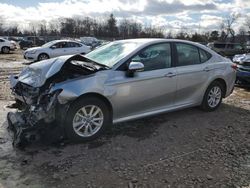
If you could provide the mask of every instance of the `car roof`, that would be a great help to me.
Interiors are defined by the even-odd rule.
[[[189,44],[194,45],[203,49],[206,49],[204,50],[211,52],[209,53],[213,53],[213,51],[206,46],[199,43],[185,40],[175,39],[156,38],[142,38],[138,39],[128,39],[115,41],[113,41],[118,43],[127,42],[132,42],[139,43],[141,47],[146,46],[153,44],[164,42],[176,42],[185,43]]]
[[[61,39],[63,40],[58,40],[50,41],[55,43],[58,42],[73,42],[80,43],[78,41],[66,39]]]
[[[140,38],[138,39],[129,39],[121,40],[117,40],[117,42],[134,42],[144,44],[154,43],[163,42],[181,42],[193,44],[197,44],[195,45],[200,44],[195,42],[184,40],[177,39],[173,39],[157,38]]]

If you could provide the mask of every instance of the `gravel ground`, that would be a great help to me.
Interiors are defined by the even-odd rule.
[[[34,144],[21,151],[12,147],[12,141],[11,134],[6,131],[6,113],[11,110],[5,107],[11,100],[7,79],[0,80],[0,87],[5,89],[0,89],[0,187],[43,187],[103,187],[107,188],[128,187],[148,187],[184,187],[250,187],[250,90],[240,88],[236,88],[233,94],[225,100],[217,111],[208,113],[201,111],[197,108],[193,108],[120,124],[115,126],[103,136],[95,141],[79,144],[68,144],[62,143],[58,144],[40,143]],[[20,70],[23,66],[20,62],[0,70],[1,77],[3,69],[6,74],[16,68]]]

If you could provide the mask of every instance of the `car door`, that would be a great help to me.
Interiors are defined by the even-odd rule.
[[[208,80],[211,73],[212,66],[207,62],[211,56],[209,53],[193,45],[185,43],[175,43],[176,57],[176,65],[177,81],[176,104],[177,106],[184,105],[190,105],[194,104],[199,103],[203,96],[206,89],[206,84]]]
[[[50,57],[56,57],[64,55],[68,55],[67,42],[59,42],[55,44],[51,47],[50,46],[51,50]]]
[[[149,113],[165,109],[174,105],[175,94],[176,90],[176,69],[172,67],[171,52],[171,47],[170,43],[163,43],[150,46],[145,49],[140,51],[139,53],[130,59],[127,63],[134,61],[140,62],[144,64],[144,71],[140,72],[136,72],[133,77],[126,76],[126,72],[122,71],[115,71],[114,70],[115,74],[111,80],[111,85],[116,88],[116,94],[112,98],[113,104],[116,104],[113,111],[114,113],[114,118],[118,118],[139,115],[137,114]]]
[[[80,49],[78,44],[74,42],[67,42],[67,55],[80,54],[80,52],[81,54]]]

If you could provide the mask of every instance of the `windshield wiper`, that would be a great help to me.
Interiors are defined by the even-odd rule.
[[[85,67],[86,67],[94,71],[96,71],[98,69],[94,66],[92,66],[88,64],[84,63],[80,66]]]
[[[84,67],[89,69],[93,71],[96,71],[97,70],[96,66],[93,65],[87,62],[80,61],[74,60],[72,60],[71,63],[77,66]]]
[[[84,57],[89,60],[93,63],[97,64],[97,65],[102,67],[106,70],[112,68],[108,66],[97,62],[85,56]]]

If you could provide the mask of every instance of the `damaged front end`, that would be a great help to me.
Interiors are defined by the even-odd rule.
[[[14,133],[13,146],[22,146],[26,143],[33,141],[39,140],[42,132],[50,127],[50,123],[53,123],[56,117],[55,111],[57,103],[57,97],[62,91],[58,90],[50,94],[41,94],[37,100],[32,96],[32,100],[26,97],[29,101],[35,101],[37,102],[28,104],[25,99],[22,93],[23,101],[19,101],[16,99],[19,104],[19,110],[16,112],[9,112],[7,116],[9,127]]]
[[[40,139],[42,133],[54,128],[56,125],[56,120],[59,119],[62,121],[61,117],[65,116],[69,103],[61,104],[58,100],[58,95],[64,90],[60,88],[54,88],[55,84],[74,79],[94,73],[100,69],[100,67],[93,66],[88,59],[80,55],[76,55],[74,56],[61,57],[43,61],[31,65],[21,72],[19,76],[11,76],[10,79],[12,94],[14,95],[18,110],[15,112],[9,112],[7,116],[9,128],[14,134],[13,145],[18,147],[23,146],[27,143],[35,141]],[[62,131],[60,138],[64,136]]]

